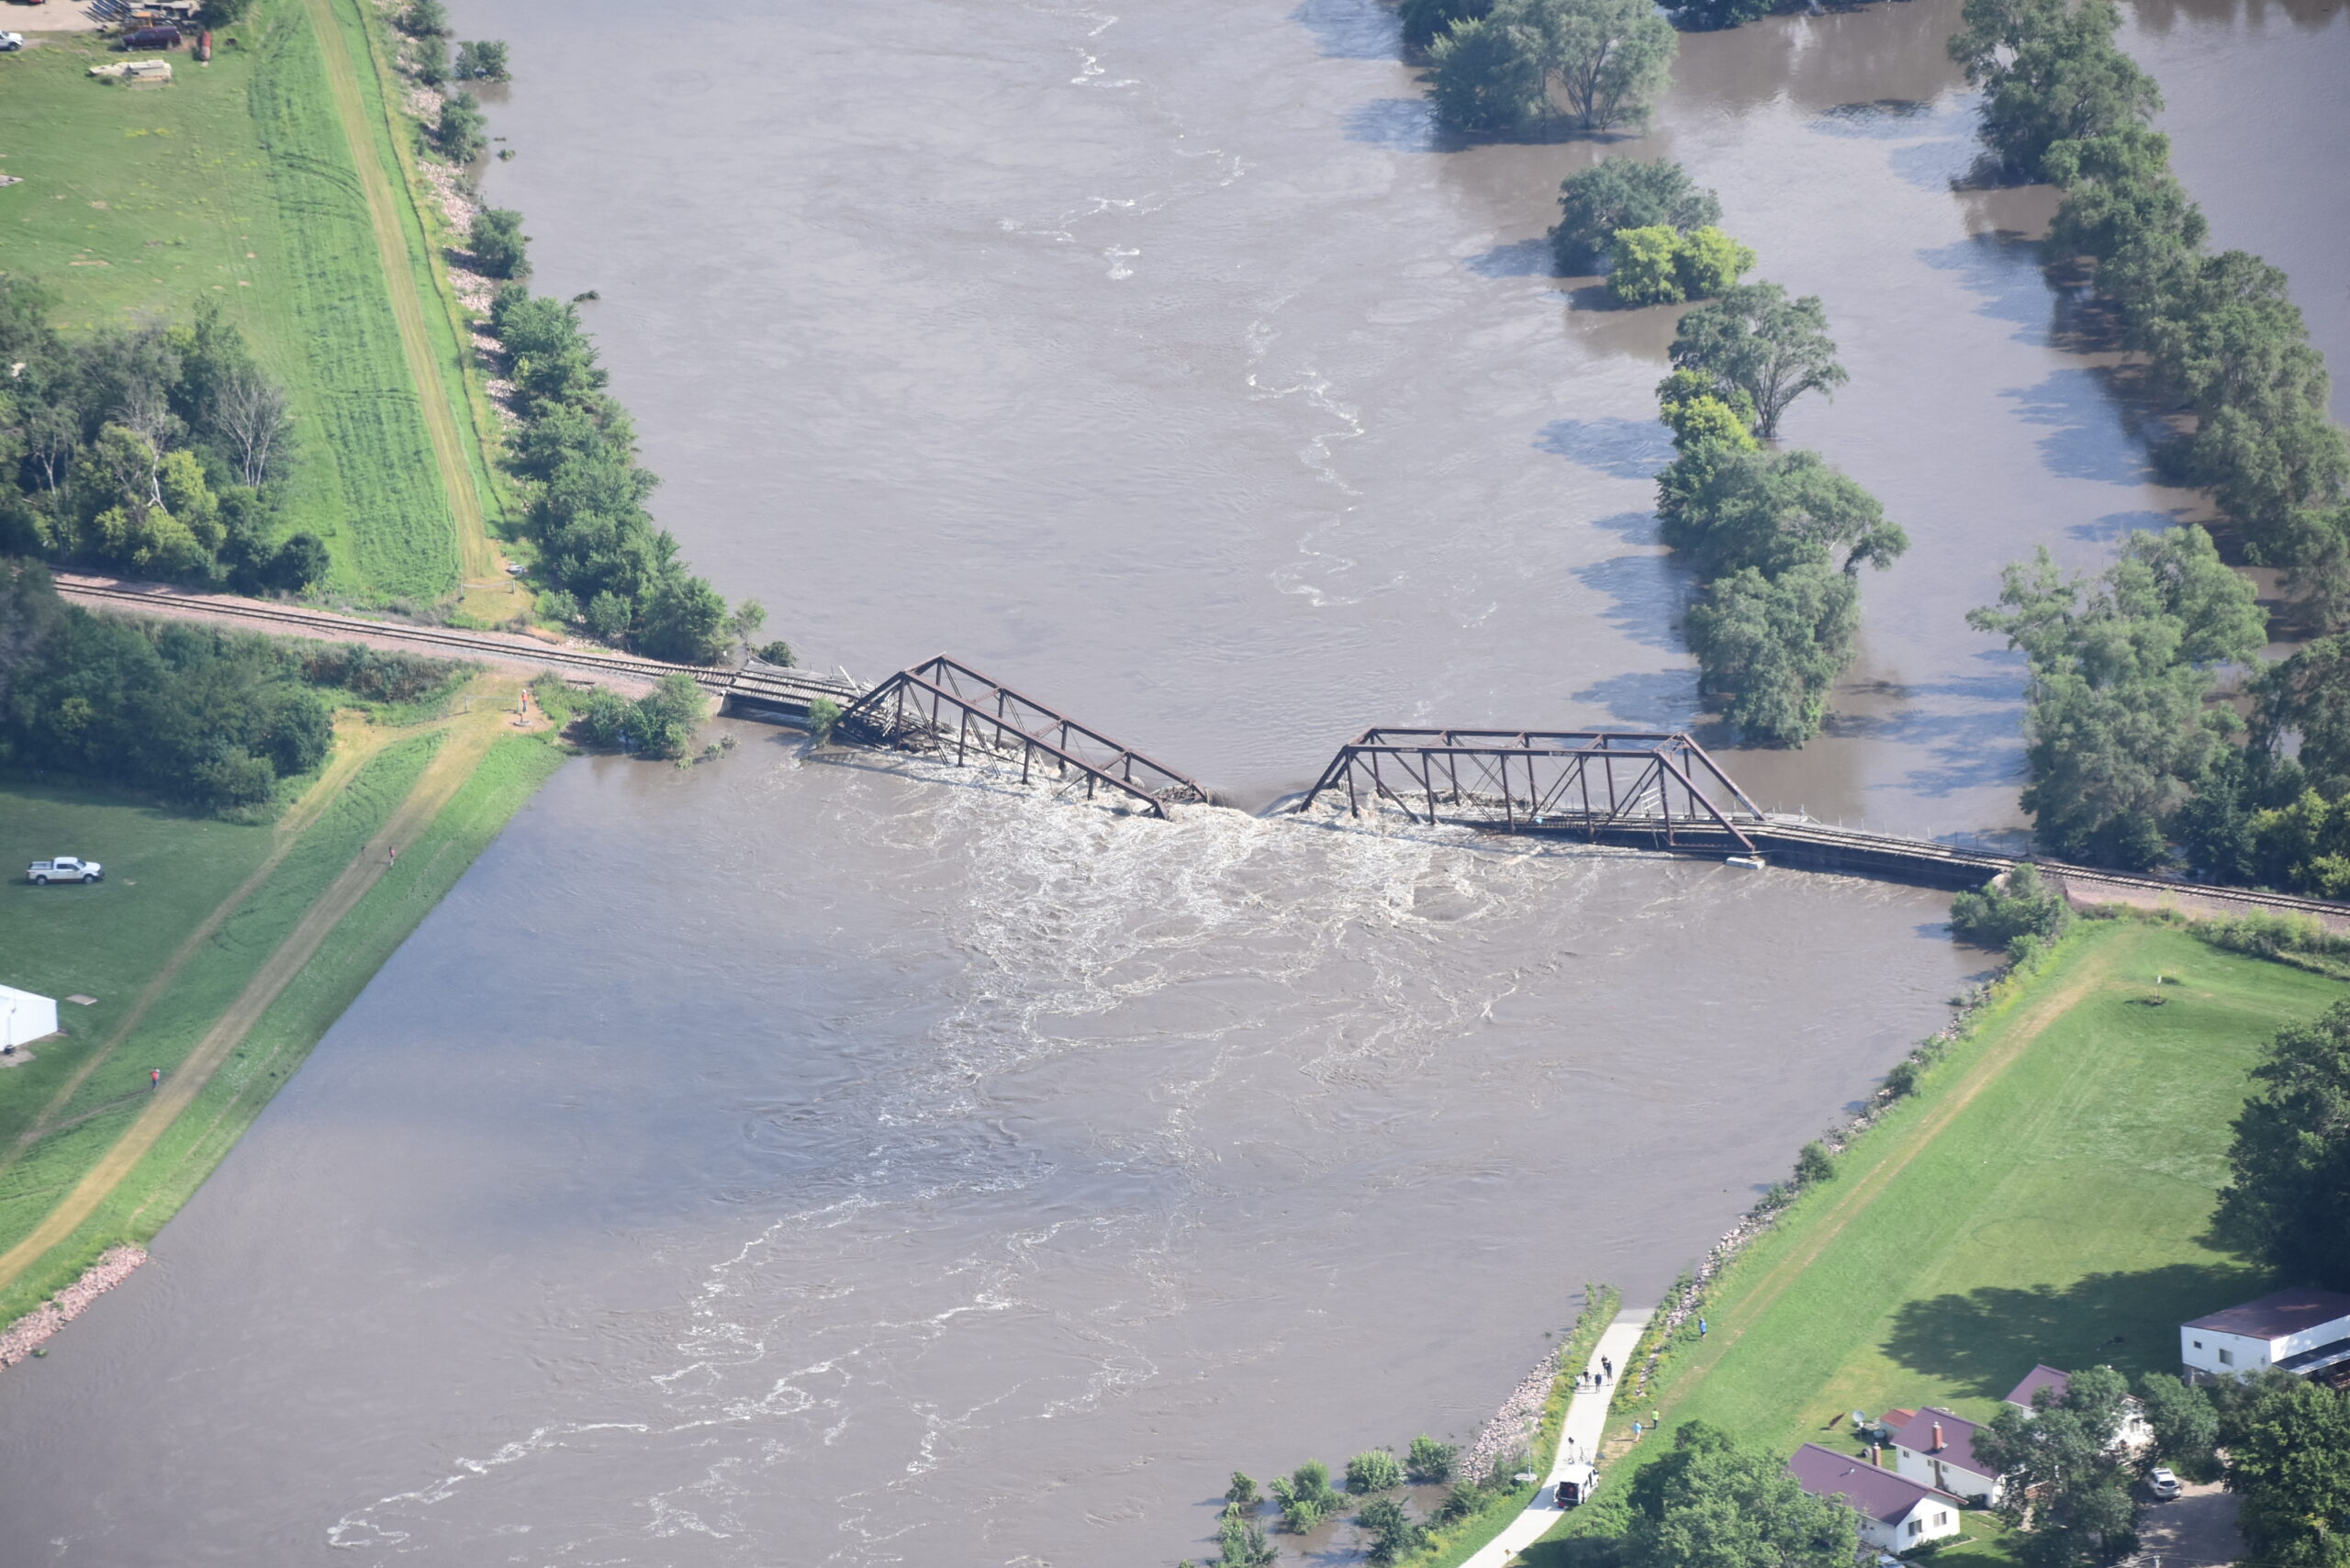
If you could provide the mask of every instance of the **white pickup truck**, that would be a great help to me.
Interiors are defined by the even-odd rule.
[[[78,881],[87,884],[101,881],[104,874],[101,864],[70,857],[60,857],[52,859],[34,862],[28,868],[28,879],[37,885],[46,885],[52,881]]]

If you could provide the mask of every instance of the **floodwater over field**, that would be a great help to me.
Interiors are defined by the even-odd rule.
[[[1199,1551],[1225,1477],[1478,1426],[1598,1278],[1650,1299],[1920,1033],[1977,964],[1942,932],[1942,900],[1903,888],[1193,812],[1160,825],[856,755],[801,761],[788,734],[741,724],[733,758],[689,773],[599,759],[559,775],[383,972],[126,1285],[0,1386],[0,1560],[103,1562],[1148,1564]],[[1667,446],[1649,413],[1672,323],[1550,276],[1539,236],[1588,143],[1450,148],[1432,129],[1376,4],[663,7],[467,0],[459,31],[511,39],[520,77],[492,125],[519,152],[490,190],[528,213],[544,290],[582,292],[688,553],[728,590],[765,599],[808,659],[868,678],[945,647],[1254,806],[1305,783],[1345,733],[1371,722],[1685,724],[1698,710],[1648,497]],[[1693,36],[1651,137],[1612,147],[1687,162],[1778,281],[1825,296],[1853,384],[1787,423],[1881,495],[1916,546],[1867,589],[1864,650],[1830,734],[1798,755],[1724,756],[1765,803],[1930,834],[2013,830],[2018,668],[1960,620],[2034,542],[2084,566],[2191,500],[2154,487],[2094,358],[2074,353],[2028,243],[2048,193],[1953,190],[1972,159],[1968,106],[1941,52],[1949,0]],[[2223,176],[2264,73],[2350,61],[2342,12],[2148,17],[2188,178],[2216,155],[2218,238],[2319,260],[2343,228],[2294,186]],[[2321,114],[2322,75],[2276,112]]]

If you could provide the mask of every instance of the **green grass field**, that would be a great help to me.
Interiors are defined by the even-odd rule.
[[[97,1005],[60,1007],[72,1037],[36,1046],[39,1060],[0,1073],[0,1249],[22,1240],[107,1152],[148,1103],[150,1069],[174,1070],[408,795],[442,741],[437,733],[392,735],[292,828],[244,827],[181,818],[134,803],[21,783],[0,785],[8,854],[84,853],[106,862],[107,882],[92,889],[0,884],[0,950],[6,953],[6,983],[56,996],[92,994]],[[145,1241],[184,1203],[371,976],[564,758],[546,736],[511,735],[494,742],[450,799],[265,1010],[189,1107],[73,1234],[0,1294],[0,1325],[39,1303],[117,1240]],[[56,1095],[119,1031],[128,1007],[202,922],[263,866],[274,847],[283,855],[162,990],[135,1028],[57,1107]],[[45,1114],[50,1131],[22,1148],[24,1132]]]
[[[1701,1419],[1781,1454],[1807,1440],[1843,1447],[1850,1410],[1935,1405],[1983,1419],[2035,1361],[2071,1368],[2107,1362],[2130,1374],[2177,1370],[2177,1323],[2271,1289],[2272,1281],[2226,1250],[2210,1227],[2232,1119],[2251,1087],[2246,1074],[2278,1025],[2310,1017],[2345,993],[2343,985],[2291,968],[2217,951],[2177,927],[2123,920],[2085,924],[2043,969],[1998,1002],[1926,1083],[1843,1159],[1838,1179],[1817,1190],[1737,1263],[1708,1305],[1709,1337],[1676,1344],[1652,1399],[1618,1407],[1619,1423]],[[1610,1476],[1618,1495],[1630,1467],[1665,1445],[1643,1443]],[[1571,1561],[1564,1546],[1527,1555],[1536,1564]]]
[[[200,298],[217,299],[292,395],[297,434],[286,481],[287,523],[326,537],[334,558],[331,589],[365,602],[439,600],[459,588],[457,530],[401,347],[384,267],[359,189],[353,150],[332,109],[316,34],[302,0],[263,0],[207,67],[177,53],[173,85],[140,89],[87,79],[86,68],[106,59],[103,41],[55,34],[0,64],[0,170],[25,182],[0,191],[0,260],[11,274],[34,276],[61,296],[57,324],[68,330],[152,318],[184,319]]]

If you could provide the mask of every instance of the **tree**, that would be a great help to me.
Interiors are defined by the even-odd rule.
[[[1426,50],[1458,21],[1482,18],[1491,12],[1494,0],[1402,0],[1398,9],[1405,48],[1414,50]]]
[[[1227,1512],[1219,1526],[1220,1546],[1217,1568],[1269,1568],[1280,1556],[1279,1549],[1270,1541],[1263,1528],[1236,1514]]]
[[[1694,444],[1660,476],[1658,510],[1666,543],[1695,556],[1701,575],[1711,577],[1752,566],[1774,578],[1797,565],[1830,564],[1850,577],[1865,565],[1883,570],[1907,551],[1907,532],[1885,516],[1880,503],[1856,482],[1830,468],[1818,454],[1805,450],[1774,454],[1748,443]],[[1691,385],[1676,375],[1659,388],[1666,406]]]
[[[1458,1454],[1457,1446],[1442,1442],[1424,1434],[1415,1438],[1408,1450],[1405,1461],[1407,1478],[1415,1484],[1431,1484],[1446,1483],[1452,1479]]]
[[[1974,1441],[1975,1453],[2003,1478],[1998,1510],[2011,1527],[2030,1524],[2023,1554],[2031,1568],[2062,1568],[2110,1562],[2134,1545],[2132,1506],[2114,1442],[2121,1419],[2127,1383],[2109,1366],[2074,1373],[2061,1400],[2045,1388],[2035,1394],[2031,1411],[2005,1406]]]
[[[2162,106],[2154,82],[2111,41],[2121,18],[2111,0],[1966,0],[1962,28],[1949,42],[1950,53],[1985,95],[1980,111],[1984,139],[2006,169],[2038,178],[2047,151],[2057,143],[2103,136],[2145,121]]]
[[[2219,1223],[2223,1234],[2289,1281],[2350,1290],[2350,1228],[2342,1219],[2350,1210],[2350,1002],[2337,1002],[2316,1020],[2279,1030],[2252,1077],[2261,1087],[2235,1119],[2229,1158],[2231,1182],[2220,1194]]]
[[[1684,473],[1675,495],[1695,495],[1715,465],[1734,453],[1752,450],[1757,444],[1751,431],[1751,404],[1742,394],[1733,391],[1729,398],[1720,398],[1708,379],[1692,371],[1675,371],[1657,386],[1661,420],[1673,429],[1675,449],[1684,457],[1698,454],[1701,448],[1715,448],[1695,458],[1695,465]]]
[[[733,647],[746,655],[750,651],[759,632],[765,624],[767,613],[762,604],[755,599],[745,599],[738,603],[726,618],[726,631]]]
[[[283,389],[250,366],[238,366],[225,377],[213,402],[213,420],[232,448],[241,482],[257,488],[270,476],[272,465],[291,422],[286,396]]]
[[[2350,1560],[2350,1395],[2273,1369],[2232,1403],[2221,1424],[2230,1460],[2227,1485],[2243,1497],[2238,1522],[2249,1549],[2246,1568],[2340,1568]]]
[[[1834,1500],[1812,1497],[1801,1488],[1776,1456],[1739,1449],[1725,1433],[1696,1421],[1675,1429],[1673,1450],[1636,1473],[1625,1491],[1632,1519],[1624,1539],[1621,1560],[1651,1568],[1848,1568],[1859,1559],[1857,1516]]]
[[[1685,0],[1681,4],[1668,8],[1679,26],[1695,30],[1706,30],[1734,28],[1768,14],[1773,7],[1771,0]]]
[[[2255,743],[2274,756],[2287,734],[2299,734],[2298,761],[2312,781],[2329,794],[2350,788],[2350,636],[2337,634],[2307,643],[2288,658],[2263,672],[2258,687],[2259,704],[2255,723]]]
[[[1795,398],[1812,389],[1831,393],[1850,377],[1835,358],[1835,343],[1827,336],[1824,309],[1818,296],[1790,301],[1780,285],[1762,283],[1729,287],[1718,302],[1689,312],[1682,319],[1670,354],[1672,364],[1707,376],[1719,393],[1742,392],[1756,409],[1755,434],[1767,439],[1775,435],[1780,416]]]
[[[1613,237],[1614,264],[1608,274],[1608,290],[1618,301],[1636,306],[1678,302],[1685,297],[1679,275],[1680,235],[1672,227],[1661,226],[1618,230]]]
[[[480,111],[478,100],[469,92],[461,92],[443,99],[432,137],[435,146],[452,163],[467,164],[478,158],[486,147],[486,120]]]
[[[2214,1452],[2219,1439],[2219,1411],[2203,1388],[2182,1378],[2154,1372],[2141,1379],[2141,1401],[2154,1435],[2153,1454],[2194,1480],[2216,1479],[2221,1470]]]
[[[1358,1454],[1349,1460],[1346,1467],[1347,1490],[1358,1495],[1391,1490],[1403,1484],[1404,1480],[1404,1465],[1391,1453],[1382,1449]]]
[[[476,213],[468,230],[467,248],[482,271],[492,277],[513,279],[526,276],[531,271],[527,254],[527,238],[521,230],[522,215],[517,210],[485,207]]]
[[[1725,715],[1751,744],[1797,747],[1817,734],[1824,717],[1828,690],[1851,661],[1858,622],[1857,593],[1851,577],[1822,563],[1795,566],[1774,580],[1750,566],[1710,584],[1686,621],[1690,644],[1700,663],[1700,691],[1727,699]]]
[[[1498,14],[1458,21],[1431,47],[1430,96],[1438,119],[1454,129],[1475,132],[1506,131],[1540,117],[1546,109],[1544,72],[1535,46],[1510,17]]]
[[[1558,79],[1580,129],[1591,133],[1647,118],[1649,102],[1666,86],[1678,45],[1678,35],[1647,0],[1521,0],[1530,25],[1540,39],[1544,77]]]
[[[654,757],[673,758],[685,755],[706,711],[706,700],[699,687],[687,676],[674,673],[662,677],[654,692],[637,700],[630,718],[636,751]]]
[[[2132,535],[2116,564],[2097,581],[2062,576],[2043,548],[2031,565],[2007,567],[1999,605],[1970,611],[1970,625],[2003,633],[2029,657],[2032,674],[2026,717],[2027,757],[2031,778],[2022,799],[2042,844],[2057,856],[2141,869],[2166,857],[2162,825],[2184,800],[2188,782],[2207,776],[2235,722],[2232,713],[2206,708],[2216,664],[2249,659],[2265,642],[2264,622],[2250,584],[2221,562],[2208,534],[2190,527]]]
[[[685,664],[715,665],[723,660],[728,645],[725,601],[705,579],[677,575],[664,579],[643,603],[636,640],[653,656]]]
[[[2045,882],[2033,864],[2027,860],[1978,890],[1959,892],[1953,900],[1951,919],[1954,936],[1978,946],[2014,953],[2019,942],[2042,942],[2054,938],[2071,920],[2071,912],[2064,894]]]
[[[1257,1484],[1254,1479],[1236,1470],[1231,1475],[1230,1483],[1224,1496],[1227,1511],[1254,1508],[1261,1500]]]
[[[1560,200],[1561,219],[1550,234],[1559,271],[1565,275],[1597,270],[1605,264],[1607,250],[1617,231],[1665,226],[1684,233],[1718,223],[1722,214],[1715,193],[1695,184],[1678,163],[1663,159],[1650,162],[1618,158],[1604,160],[1561,182]]]

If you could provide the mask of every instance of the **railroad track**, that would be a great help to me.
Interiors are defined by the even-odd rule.
[[[376,620],[234,598],[135,588],[61,574],[55,578],[59,595],[72,601],[129,613],[179,614],[229,621],[277,634],[341,641],[370,638],[413,645],[420,651],[534,665],[560,672],[650,684],[669,674],[685,674],[704,689],[731,700],[802,711],[817,696],[842,702],[854,700],[864,689],[845,678],[767,666],[758,669],[725,669],[677,664],[610,651],[545,644],[522,636]]]

